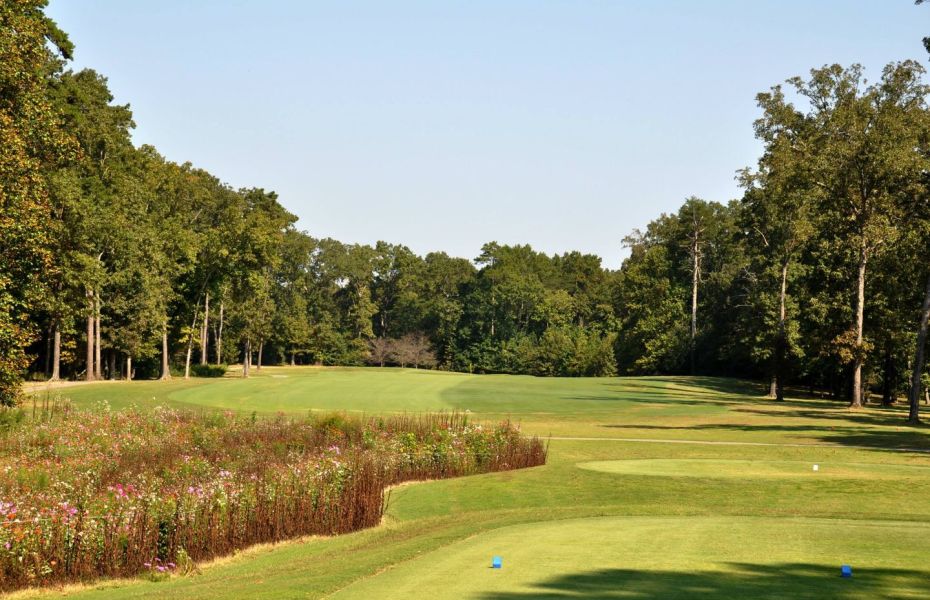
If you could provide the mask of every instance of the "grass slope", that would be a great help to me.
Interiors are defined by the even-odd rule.
[[[372,369],[265,368],[262,376],[247,380],[147,382],[77,386],[57,392],[89,406],[105,399],[113,408],[164,404],[263,412],[333,409],[385,412],[449,409],[471,410],[478,419],[516,418],[530,432],[591,440],[553,439],[546,467],[407,486],[392,492],[387,522],[378,528],[332,539],[310,539],[257,550],[203,568],[200,574],[157,583],[137,582],[86,589],[74,595],[97,598],[316,598],[393,598],[428,592],[432,598],[459,598],[917,598],[930,596],[930,524],[930,456],[915,451],[889,452],[886,447],[930,449],[926,431],[901,426],[901,411],[876,408],[852,413],[839,405],[807,400],[778,404],[753,396],[754,390],[737,381],[680,378],[548,379]],[[840,564],[854,565],[853,580],[838,578]],[[493,554],[504,556],[504,570],[488,569]]]

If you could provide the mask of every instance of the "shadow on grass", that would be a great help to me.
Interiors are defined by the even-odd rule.
[[[666,377],[654,380],[635,378],[606,379],[608,388],[616,390],[619,395],[632,392],[646,395],[696,397],[711,397],[720,400],[736,400],[750,398],[760,398],[763,393],[757,385],[748,381],[706,377]]]
[[[535,584],[530,592],[489,592],[477,597],[483,600],[560,599],[578,598],[611,600],[616,599],[695,599],[700,600],[733,599],[772,600],[776,599],[817,600],[844,598],[916,598],[930,596],[930,572],[901,569],[854,569],[854,578],[846,579],[840,577],[840,565],[789,564],[757,565],[739,563],[729,565],[732,570],[728,572],[641,571],[622,569],[607,569],[560,576]]]
[[[827,419],[832,421],[843,420],[865,426],[894,426],[901,427],[906,425],[907,411],[903,408],[886,408],[860,412],[833,405],[816,405],[797,403],[778,405],[775,409],[790,408],[792,410],[777,410],[742,407],[735,408],[734,412],[771,417],[790,417],[810,419]]]
[[[764,396],[768,391],[759,384],[752,381],[714,377],[687,376],[652,378],[625,378],[605,380],[605,387],[613,392],[611,395],[593,395],[571,397],[571,399],[604,400],[618,400],[658,404],[715,405],[754,404],[765,405],[772,404],[771,400]],[[802,406],[828,406],[827,401],[819,400],[801,400],[796,403]]]
[[[721,424],[702,424],[686,426],[672,426],[631,424],[627,425],[607,424],[601,427],[616,429],[674,431],[737,431],[751,433],[787,433],[801,434],[798,438],[797,443],[821,443],[878,450],[913,451],[923,453],[930,452],[930,428],[907,428],[900,431],[861,428],[853,426],[779,425]],[[756,441],[755,437],[747,441]]]
[[[763,401],[754,397],[723,393],[715,390],[696,387],[667,387],[647,382],[624,381],[623,383],[609,383],[603,386],[607,393],[594,393],[566,395],[561,399],[629,403],[639,403],[669,405],[687,405],[694,406],[703,405],[730,406],[740,403],[753,403]]]
[[[797,400],[775,403],[769,400],[741,402],[736,407],[730,400],[730,413],[746,415],[746,423],[705,423],[678,425],[663,425],[630,423],[622,424],[605,424],[601,427],[613,429],[672,431],[719,431],[755,433],[794,434],[800,443],[813,443],[818,442],[838,445],[884,449],[930,451],[930,427],[908,425],[905,420],[907,415],[905,407],[900,406],[873,408],[861,411],[850,410],[831,401],[815,400]],[[712,403],[704,400],[667,400],[676,403]],[[778,423],[759,421],[764,418],[779,419]]]
[[[749,380],[733,378],[702,376],[672,376],[663,378],[664,382],[687,387],[701,388],[718,394],[723,393],[744,396],[760,396],[769,392],[763,384]]]
[[[733,400],[707,399],[695,399],[693,394],[689,395],[683,394],[679,396],[667,393],[653,395],[639,394],[637,396],[605,395],[567,395],[560,398],[562,400],[592,401],[617,403],[621,404],[628,403],[639,403],[652,405],[687,406],[729,406],[733,404]]]

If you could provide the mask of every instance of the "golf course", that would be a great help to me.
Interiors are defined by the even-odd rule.
[[[0,4],[0,599],[653,600],[930,600],[930,0],[859,2],[789,0],[692,2],[257,2],[3,0]]]
[[[323,411],[383,415],[442,411],[464,413],[471,421],[491,424],[508,418],[519,424],[522,432],[549,440],[548,462],[540,467],[400,485],[389,492],[387,514],[379,526],[346,535],[307,538],[251,548],[160,580],[120,580],[60,589],[18,592],[16,597],[133,598],[404,598],[428,592],[430,598],[922,598],[930,594],[930,505],[919,500],[930,493],[930,438],[922,428],[904,426],[903,408],[846,409],[846,404],[799,397],[776,402],[764,397],[762,386],[738,380],[698,377],[555,378],[503,375],[474,375],[409,369],[361,368],[266,367],[246,380],[236,378],[97,383],[31,390],[31,401],[66,398],[77,408],[105,411],[162,407],[253,414],[257,417]],[[853,578],[840,577],[841,565],[852,566]],[[502,569],[491,568],[492,556],[501,556]]]

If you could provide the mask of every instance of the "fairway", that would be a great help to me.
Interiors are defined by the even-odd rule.
[[[486,422],[511,417],[527,432],[552,436],[547,466],[408,485],[391,491],[386,520],[380,527],[329,539],[313,538],[250,551],[202,567],[200,573],[154,583],[144,581],[109,583],[72,593],[81,598],[205,598],[400,598],[428,592],[430,597],[488,599],[549,598],[915,598],[930,595],[930,507],[914,498],[930,497],[930,441],[924,429],[903,427],[899,409],[847,410],[843,405],[810,399],[775,403],[759,396],[759,387],[737,380],[665,377],[576,379],[494,375],[486,376],[396,369],[268,368],[249,380],[235,379],[92,384],[35,392],[33,398],[59,394],[80,406],[151,409],[160,405],[265,413],[334,410],[386,413],[444,410],[470,411],[471,418]],[[855,567],[852,581],[838,577],[842,563]],[[501,571],[489,568],[494,555],[504,557]]]
[[[726,399],[709,390],[677,383],[673,378],[631,378],[622,380],[601,378],[546,378],[506,375],[477,375],[409,369],[318,368],[310,367],[268,367],[247,380],[228,378],[213,380],[174,380],[167,382],[116,382],[66,388],[61,393],[79,403],[106,401],[114,408],[163,404],[229,409],[266,413],[303,411],[308,409],[389,412],[455,410],[489,413],[511,412],[524,415],[616,414],[617,407],[644,415],[663,416],[701,415],[725,410],[720,404]],[[717,381],[727,393],[750,390],[738,382]],[[704,395],[706,402],[697,402]]]
[[[547,378],[515,375],[477,375],[409,369],[383,368],[266,367],[245,381],[232,375],[221,379],[175,379],[168,381],[111,382],[47,389],[37,385],[33,398],[61,395],[84,407],[108,406],[112,409],[135,407],[148,410],[158,405],[211,410],[232,410],[257,414],[302,413],[311,410],[343,411],[375,414],[451,410],[473,413],[479,419],[512,418],[521,422],[528,432],[545,436],[805,444],[828,442],[835,445],[922,448],[930,451],[930,439],[922,430],[904,427],[899,412],[879,409],[850,412],[844,404],[808,400],[775,403],[759,398],[760,388],[739,380],[704,377]]]

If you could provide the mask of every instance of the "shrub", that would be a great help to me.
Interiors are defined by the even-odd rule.
[[[228,370],[228,366],[224,364],[217,365],[213,364],[195,364],[191,366],[191,372],[193,376],[198,377],[216,378],[224,376]]]

